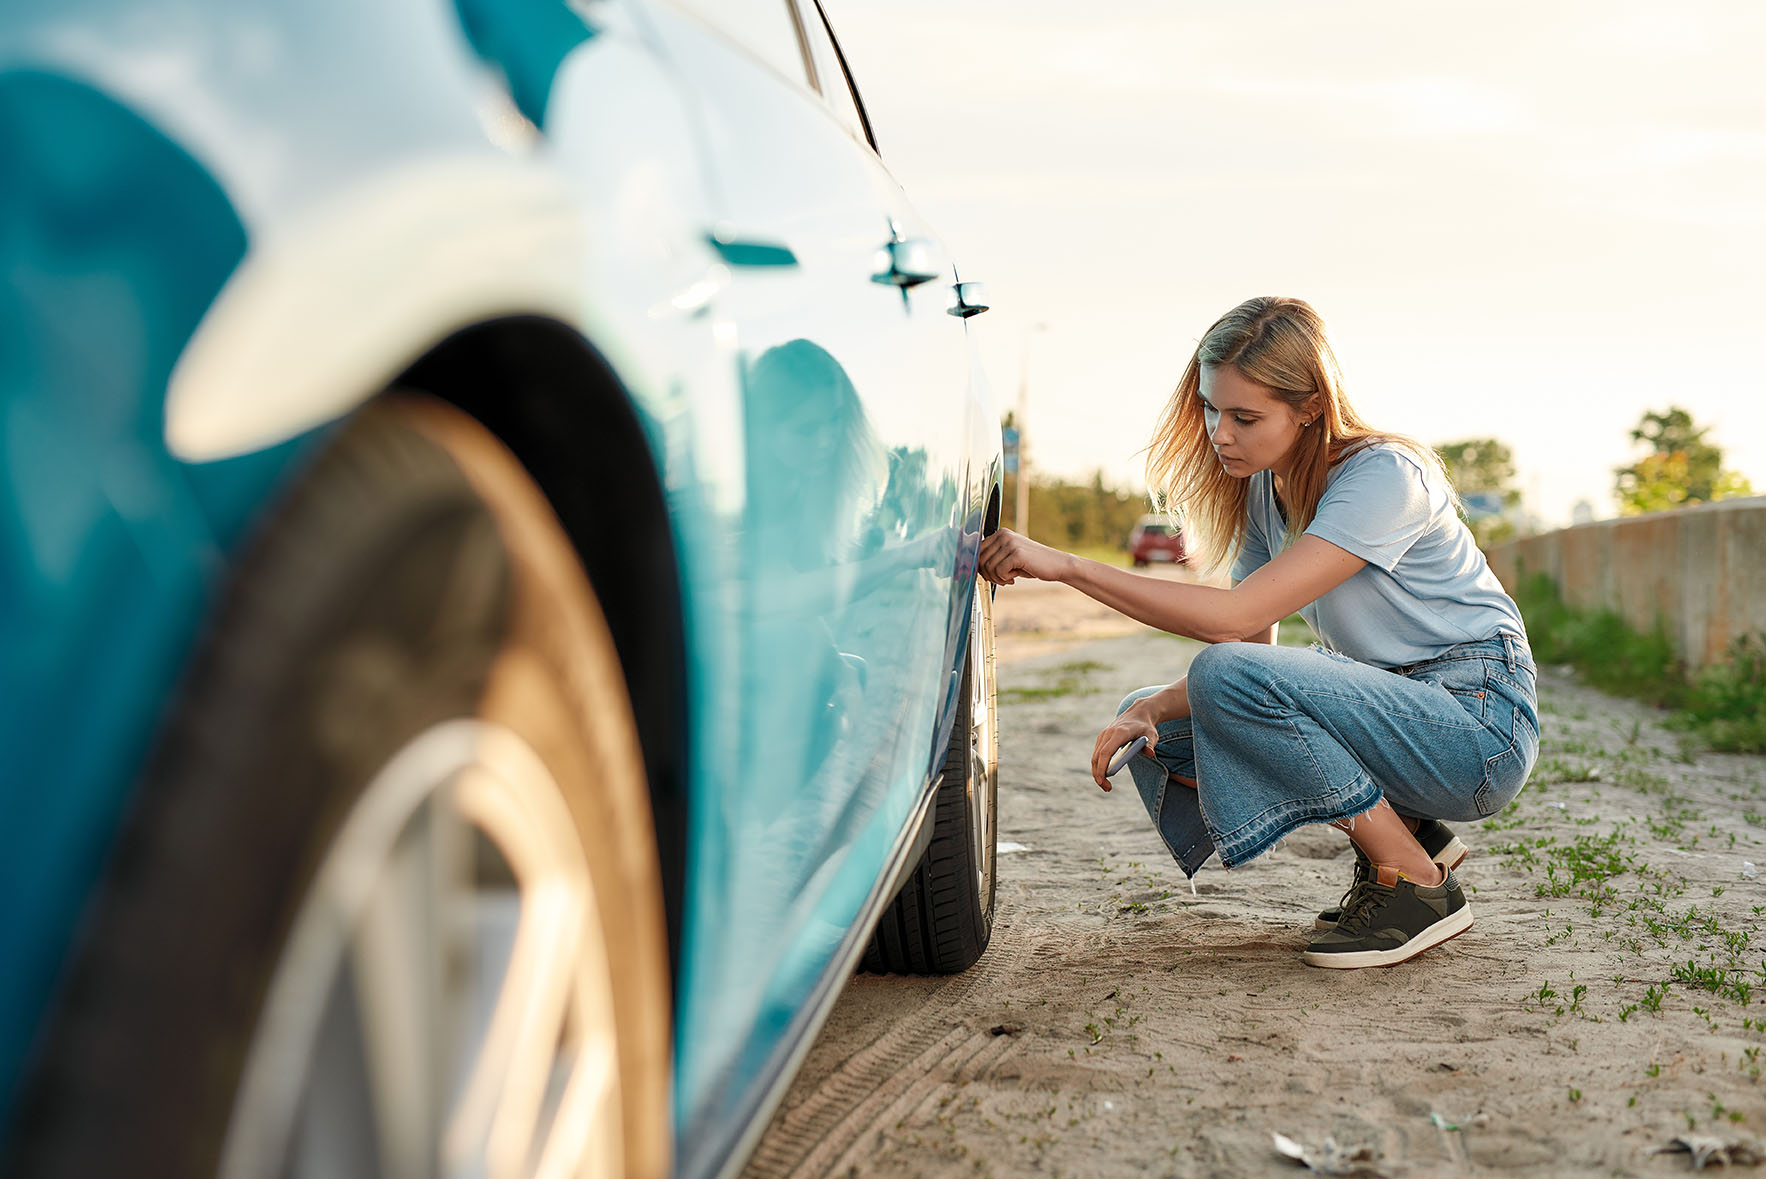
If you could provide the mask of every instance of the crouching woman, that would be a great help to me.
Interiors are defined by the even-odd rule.
[[[1320,967],[1386,966],[1405,960],[1470,928],[1472,914],[1453,871],[1467,850],[1443,821],[1468,822],[1497,813],[1519,792],[1538,754],[1535,672],[1521,618],[1458,515],[1456,498],[1434,452],[1407,438],[1370,429],[1347,402],[1320,318],[1301,300],[1259,297],[1230,310],[1202,337],[1149,446],[1148,482],[1159,505],[1182,512],[1209,566],[1231,561],[1231,589],[1179,583],[1085,560],[1002,530],[983,543],[979,570],[997,585],[1022,577],[1063,582],[1141,623],[1209,643],[1176,683],[1133,692],[1096,740],[1090,768],[1102,789],[1112,754],[1142,735],[1150,745],[1129,767],[1158,835],[1191,876],[1212,853],[1228,868],[1245,863],[1300,825],[1329,822],[1346,833],[1355,851],[1354,876],[1339,905],[1322,912],[1303,961]],[[1307,650],[1275,646],[1276,623],[1298,611],[1324,644]]]

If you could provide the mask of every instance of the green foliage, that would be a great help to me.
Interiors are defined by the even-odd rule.
[[[1278,644],[1283,646],[1306,647],[1317,641],[1310,627],[1300,614],[1293,614],[1282,620],[1278,630]]]
[[[1690,987],[1700,988],[1731,999],[1744,1006],[1751,1002],[1752,984],[1738,971],[1715,965],[1701,966],[1691,959],[1683,964],[1676,964],[1671,972],[1674,980]]]
[[[1543,663],[1567,663],[1576,666],[1593,685],[1609,693],[1640,698],[1658,706],[1677,706],[1686,678],[1666,631],[1660,628],[1649,634],[1639,634],[1620,615],[1608,610],[1586,613],[1564,603],[1553,580],[1540,573],[1524,580],[1515,599],[1526,621],[1529,641],[1536,658]]]
[[[1113,670],[1110,666],[1093,660],[1079,660],[1062,664],[1046,674],[1044,683],[1030,686],[1003,686],[997,689],[1000,699],[1028,700],[1044,700],[1058,698],[1073,694],[1092,694],[1100,690],[1090,676],[1092,672]],[[1048,679],[1049,674],[1055,677],[1051,683]]]
[[[1632,515],[1753,494],[1750,484],[1742,475],[1722,468],[1722,450],[1706,439],[1710,427],[1697,427],[1687,410],[1675,406],[1662,413],[1646,412],[1630,435],[1633,442],[1648,445],[1649,452],[1633,464],[1615,469],[1615,494],[1621,514]]]
[[[1662,626],[1643,635],[1613,611],[1582,612],[1566,604],[1549,575],[1523,576],[1516,598],[1525,620],[1532,651],[1541,663],[1572,664],[1596,687],[1613,694],[1633,697],[1673,711],[1669,725],[1689,732],[1718,751],[1766,752],[1766,641],[1749,635],[1737,640],[1726,659],[1689,675]]]
[[[1030,537],[1066,551],[1087,548],[1123,549],[1136,519],[1150,510],[1144,493],[1120,491],[1106,484],[1100,470],[1085,484],[1032,475],[1029,499]],[[1002,523],[1015,529],[1016,476],[1007,477],[1003,491],[1005,513]]]
[[[1715,749],[1725,751],[1766,751],[1766,642],[1759,637],[1744,635],[1734,643],[1726,661],[1702,670],[1680,708],[1689,728],[1695,729]]]
[[[1435,448],[1456,488],[1463,494],[1479,492],[1498,492],[1508,496],[1513,494],[1512,485],[1516,472],[1510,447],[1495,438],[1479,438],[1443,444]]]
[[[1443,444],[1435,447],[1456,490],[1462,497],[1482,493],[1499,495],[1505,510],[1514,508],[1520,501],[1520,492],[1513,485],[1516,474],[1511,448],[1496,438],[1476,438]],[[1515,528],[1512,520],[1501,516],[1481,516],[1467,519],[1479,546],[1486,547],[1514,537]]]

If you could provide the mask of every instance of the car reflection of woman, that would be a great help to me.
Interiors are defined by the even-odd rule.
[[[1301,300],[1263,297],[1236,306],[1209,329],[1189,362],[1149,447],[1148,480],[1158,504],[1178,506],[1200,534],[1200,563],[1217,568],[1231,556],[1232,589],[1177,583],[1083,560],[1002,530],[984,543],[980,569],[995,584],[1025,577],[1064,582],[1136,620],[1211,644],[1195,656],[1184,680],[1131,693],[1097,739],[1090,764],[1095,781],[1107,791],[1111,755],[1141,735],[1151,743],[1129,766],[1159,835],[1191,876],[1214,851],[1228,868],[1252,859],[1302,824],[1328,822],[1347,832],[1357,857],[1354,878],[1339,907],[1322,913],[1303,961],[1319,967],[1359,967],[1399,963],[1470,928],[1472,915],[1453,871],[1467,849],[1440,820],[1471,821],[1496,813],[1519,792],[1538,754],[1535,672],[1522,620],[1456,513],[1456,498],[1435,455],[1411,439],[1371,430],[1348,405],[1320,317]],[[1274,646],[1277,622],[1298,610],[1326,646],[1302,649]]]
[[[877,496],[886,461],[853,382],[835,356],[809,339],[794,339],[764,350],[749,366],[744,384],[744,425],[747,442],[747,514],[741,549],[748,584],[746,677],[738,705],[791,730],[792,740],[758,744],[745,751],[744,779],[796,789],[823,769],[849,722],[864,680],[864,659],[842,650],[842,623],[857,580],[855,564],[863,523]],[[766,730],[758,719],[743,728],[749,734]]]

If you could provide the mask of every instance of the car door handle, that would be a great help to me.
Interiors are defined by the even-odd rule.
[[[949,315],[966,319],[991,309],[984,283],[972,281],[961,281],[953,284],[951,305],[946,309]]]
[[[943,272],[936,245],[928,239],[896,237],[879,249],[876,255],[872,280],[877,283],[895,286],[904,290],[939,278]]]

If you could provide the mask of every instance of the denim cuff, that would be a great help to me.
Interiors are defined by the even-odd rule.
[[[1172,781],[1170,769],[1155,758],[1131,758],[1130,769],[1138,790],[1161,839],[1187,876],[1193,876],[1215,850],[1213,837],[1201,812],[1197,790]]]
[[[1381,789],[1364,773],[1331,797],[1285,800],[1271,807],[1233,831],[1220,836],[1218,840],[1222,862],[1228,867],[1245,863],[1268,851],[1278,841],[1301,826],[1332,822],[1359,816],[1377,804],[1383,795]]]
[[[1186,875],[1191,878],[1215,852],[1215,843],[1200,809],[1198,791],[1180,785],[1168,789],[1159,824],[1161,837]]]

